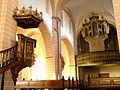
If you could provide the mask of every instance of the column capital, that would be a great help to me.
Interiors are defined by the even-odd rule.
[[[54,17],[54,16],[51,18],[57,20],[61,22],[61,19],[58,17]]]

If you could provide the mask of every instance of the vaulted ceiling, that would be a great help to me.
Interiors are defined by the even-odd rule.
[[[67,3],[64,4],[64,6],[62,6],[63,8],[70,17],[73,22],[76,29],[79,30],[77,29],[81,27],[80,26],[83,20],[91,14],[91,12],[94,12],[100,14],[98,15],[103,15],[108,21],[110,23],[114,25],[115,25],[114,14],[112,3],[112,0],[67,0]]]

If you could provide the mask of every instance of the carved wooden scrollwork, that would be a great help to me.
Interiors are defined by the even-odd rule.
[[[42,16],[42,12],[38,13],[37,8],[34,12],[32,9],[32,6],[30,5],[29,9],[26,9],[25,5],[24,7],[23,5],[22,9],[18,9],[18,8],[17,6],[14,10],[14,14],[13,17],[17,22],[17,26],[24,28],[24,29],[29,28],[37,28],[42,21],[43,21]]]
[[[103,17],[98,17],[100,16],[95,13],[93,11],[89,18],[87,18],[85,19],[83,24],[82,27],[82,31],[83,37],[88,38],[86,37],[97,36],[107,34],[109,33],[109,26],[107,20],[102,16]]]
[[[12,80],[13,78],[14,85],[16,85],[17,77],[18,79],[18,74],[22,69],[26,67],[26,66],[22,64],[22,62],[20,62],[21,64],[15,66],[11,68]]]
[[[16,60],[19,62],[15,65],[13,65],[15,66],[11,68],[12,79],[13,79],[14,84],[15,86],[18,77],[18,73],[24,68],[27,67],[31,67],[34,63],[35,59],[34,54],[34,49],[36,46],[36,40],[34,39],[28,38],[30,37],[25,37],[24,35],[20,34],[18,34],[18,44],[17,53],[16,51],[17,55]]]

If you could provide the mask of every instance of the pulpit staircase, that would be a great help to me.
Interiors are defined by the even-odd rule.
[[[1,90],[5,90],[3,89],[4,85],[4,73],[8,70],[10,69],[11,70],[12,78],[15,86],[17,80],[18,74],[23,68],[32,66],[34,63],[34,49],[36,46],[36,40],[34,39],[32,39],[21,34],[18,34],[18,42],[16,42],[16,45],[8,49],[0,51],[0,74],[2,79],[0,80],[2,80],[1,83]]]

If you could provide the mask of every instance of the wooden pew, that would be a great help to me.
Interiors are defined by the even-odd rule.
[[[25,90],[29,89],[29,90],[33,89],[37,90],[35,89],[62,89],[60,90],[69,89],[67,90],[73,89],[71,90],[75,89],[78,90],[79,86],[78,88],[78,80],[74,81],[74,79],[73,77],[71,81],[70,78],[68,80],[64,80],[64,78],[60,80],[31,80],[17,81],[15,88],[15,89],[20,90]]]
[[[36,80],[34,81],[18,81],[16,84],[15,88],[17,89],[24,88],[25,89],[26,88],[31,89],[29,88],[33,89],[31,88],[39,89],[43,88],[46,89],[44,88],[48,89],[59,88],[63,88],[62,81],[63,80]]]
[[[108,78],[92,78],[89,80],[90,86],[91,87],[120,87],[120,77],[110,77]]]

